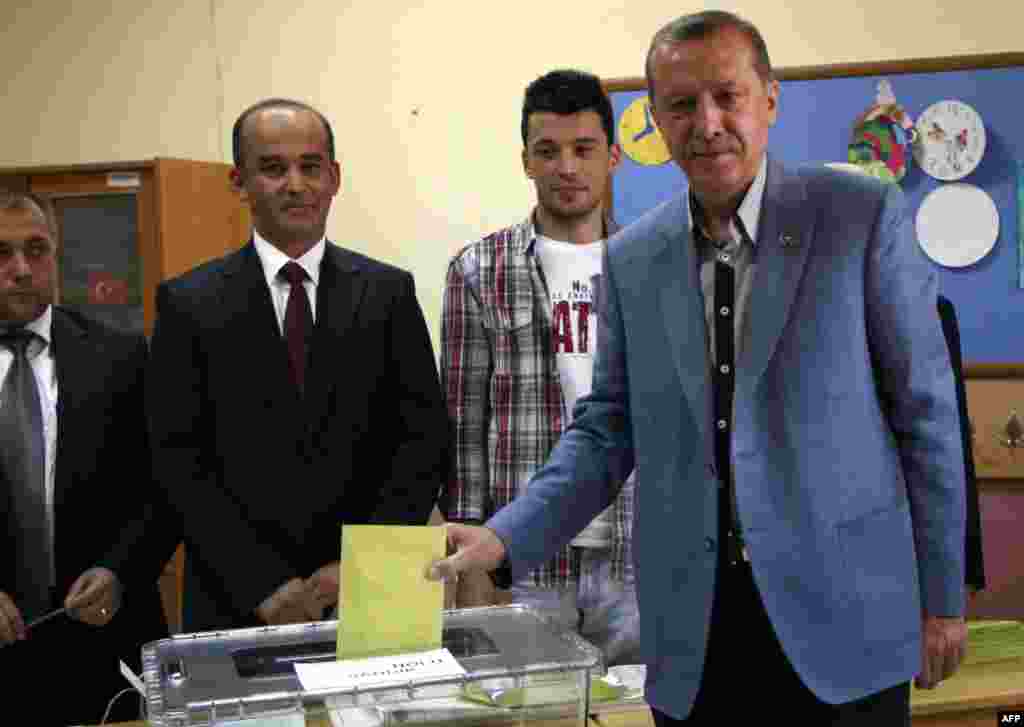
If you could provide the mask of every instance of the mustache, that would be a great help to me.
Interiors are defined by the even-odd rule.
[[[707,145],[699,144],[691,145],[686,149],[689,156],[699,156],[712,155],[726,153],[735,153],[740,151],[738,144],[727,143],[729,144],[717,144]]]

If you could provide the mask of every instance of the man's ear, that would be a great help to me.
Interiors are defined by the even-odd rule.
[[[232,167],[229,173],[229,177],[232,189],[239,195],[242,201],[247,201],[247,194],[244,186],[244,182],[242,174],[238,167]]]
[[[781,91],[779,83],[777,79],[772,79],[767,85],[766,89],[768,99],[767,99],[769,111],[769,125],[774,126],[777,120],[779,99]]]
[[[529,157],[528,150],[524,147],[521,153],[521,157],[524,171],[525,175],[532,180],[534,176],[532,172],[529,167]]]
[[[331,195],[333,197],[339,193],[340,189],[341,171],[339,162],[334,160],[329,163],[331,168],[332,176],[333,191]]]
[[[617,143],[610,146],[609,151],[610,155],[609,158],[609,173],[613,173],[621,161],[621,147]]]

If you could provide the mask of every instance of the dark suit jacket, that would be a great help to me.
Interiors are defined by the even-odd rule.
[[[35,693],[40,679],[59,685],[60,698],[33,704],[41,724],[98,723],[110,698],[127,684],[118,671],[117,659],[124,659],[138,673],[142,643],[168,636],[157,585],[159,575],[177,543],[176,528],[157,504],[144,413],[144,376],[147,356],[144,338],[112,329],[75,311],[53,308],[52,343],[58,382],[58,441],[55,468],[54,515],[56,577],[55,605],[60,605],[74,580],[89,567],[105,566],[117,573],[124,587],[124,605],[109,625],[98,629],[60,616],[31,631],[28,640],[0,650],[0,684],[18,694],[21,685]],[[18,556],[7,542],[0,557],[0,591],[11,578],[11,559]],[[138,703],[124,699],[119,701],[119,718],[138,718]],[[5,510],[9,512],[6,483],[2,483]]]
[[[291,379],[286,351],[258,256],[251,242],[242,249],[161,285],[157,294],[157,320],[152,343],[149,408],[157,473],[172,505],[184,517],[186,550],[185,631],[254,625],[254,609],[278,587],[293,577],[307,577],[320,567],[339,558],[341,523],[426,524],[447,467],[447,423],[434,357],[410,274],[328,243],[322,263],[305,397],[300,397]]]
[[[979,499],[973,454],[962,362],[962,357],[956,313],[952,302],[940,294],[938,298],[937,307],[949,351],[956,382],[956,392],[961,422],[961,431],[965,464],[966,486],[965,583],[979,590],[985,588],[985,579]]]

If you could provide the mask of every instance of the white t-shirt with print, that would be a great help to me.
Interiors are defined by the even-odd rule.
[[[552,337],[563,393],[563,421],[568,425],[577,399],[590,393],[592,386],[592,375],[597,342],[597,310],[599,299],[603,239],[586,245],[555,240],[539,235],[536,242],[539,259],[549,291],[552,316]],[[610,507],[591,522],[572,542],[574,546],[607,548],[611,546],[612,528]]]

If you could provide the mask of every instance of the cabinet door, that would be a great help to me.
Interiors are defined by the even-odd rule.
[[[59,295],[62,305],[82,310],[117,327],[141,333],[144,329],[142,268],[139,241],[137,198],[134,193],[86,195],[53,199],[61,236],[59,263]]]
[[[79,309],[123,329],[149,333],[152,323],[152,299],[159,269],[155,247],[152,176],[148,168],[134,172],[109,173],[77,171],[29,174],[30,190],[51,200],[56,213],[61,240],[60,256],[59,299],[62,304]]]

